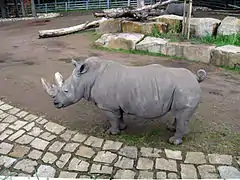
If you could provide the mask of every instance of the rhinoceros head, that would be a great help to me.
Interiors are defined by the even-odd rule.
[[[83,98],[88,82],[87,83],[88,78],[84,78],[84,74],[88,71],[88,66],[86,63],[82,62],[77,62],[74,60],[72,60],[72,63],[75,67],[71,75],[65,80],[64,79],[62,75],[58,72],[55,73],[55,78],[56,84],[52,84],[48,83],[45,79],[41,78],[41,82],[46,92],[53,98],[53,102],[56,108],[63,108],[67,106],[71,105],[77,102]]]

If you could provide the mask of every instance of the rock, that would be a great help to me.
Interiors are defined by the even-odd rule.
[[[28,153],[30,149],[31,148],[26,146],[20,145],[15,145],[13,149],[13,150],[9,155],[13,157],[22,157]]]
[[[212,46],[203,44],[194,44],[187,42],[171,42],[166,44],[168,45],[164,48],[163,49],[162,54],[168,55],[171,56],[182,57],[188,60],[193,61],[201,62],[205,63],[209,63],[211,58],[211,52],[215,47],[216,46]]]
[[[32,121],[38,118],[38,117],[32,114],[27,115],[25,118],[24,116],[24,120],[28,121]]]
[[[168,179],[179,179],[178,175],[175,173],[168,173]]]
[[[3,167],[8,168],[17,160],[15,159],[10,157],[4,156],[0,156],[0,166],[5,166]]]
[[[141,156],[146,157],[160,157],[160,152],[161,154],[162,150],[154,148],[150,148],[142,147],[140,151],[141,155]]]
[[[153,179],[153,172],[145,171],[140,171],[139,174],[138,179]]]
[[[239,46],[229,45],[224,45],[226,46],[217,47],[211,50],[211,58],[210,63],[214,65],[220,66],[224,66],[233,67],[240,64],[240,48]]]
[[[239,179],[240,177],[240,171],[235,168],[236,167],[228,166],[220,166],[219,165],[218,170],[220,174],[221,178],[226,179],[235,179],[235,178]]]
[[[16,121],[8,127],[12,129],[14,130],[18,130],[26,124],[28,123],[25,121],[17,120],[19,121]]]
[[[180,151],[175,151],[167,149],[165,149],[165,153],[167,157],[167,158],[179,160],[182,160],[182,152]]]
[[[195,167],[193,166],[195,165],[189,164],[181,164],[181,178],[184,179],[195,179],[199,178],[197,176],[197,171]]]
[[[85,141],[85,143],[84,144],[89,146],[96,147],[100,148],[102,146],[104,139],[98,138],[91,136]]]
[[[13,146],[12,144],[7,144],[9,143],[2,142],[0,145],[0,154],[7,154],[12,150]]]
[[[125,169],[132,169],[134,164],[134,160],[132,159],[121,156],[120,155],[118,161],[113,165],[116,167],[117,167]]]
[[[8,129],[6,130],[0,134],[0,141],[2,141],[7,138],[15,132],[9,129]]]
[[[217,29],[219,25],[222,22],[218,19],[210,18],[191,18],[190,27],[191,25],[191,34],[196,37],[212,36],[217,34]]]
[[[13,116],[14,115],[10,115],[6,117],[2,122],[11,123],[17,121],[17,117]]]
[[[120,33],[116,34],[105,34],[100,37],[96,42],[95,40],[95,45],[98,46],[113,49],[118,49],[131,50],[135,49],[136,43],[140,41],[144,36],[143,34],[135,33]]]
[[[112,141],[110,140],[106,140],[103,147],[103,150],[119,150],[121,147],[123,143],[119,142]]]
[[[51,153],[47,152],[45,152],[47,153],[43,156],[42,161],[46,163],[52,164],[56,161],[58,157],[55,155]]]
[[[25,116],[29,113],[25,111],[21,111],[15,115],[20,118],[26,117]]]
[[[74,143],[68,143],[68,145],[67,143],[63,149],[65,151],[70,152],[74,152],[75,150],[79,145],[80,144]]]
[[[21,110],[18,108],[12,108],[14,109],[10,109],[8,112],[8,113],[13,115],[19,112]]]
[[[122,32],[122,20],[120,19],[111,19],[113,18],[100,22],[100,23],[98,28],[96,28],[96,32],[99,33],[103,34],[108,33],[118,33]]]
[[[92,174],[112,174],[113,168],[113,167],[103,165],[97,164],[92,164],[92,166],[90,172]]]
[[[167,33],[167,24],[166,24],[162,22],[152,22],[144,23],[132,21],[123,21],[122,24],[122,32],[125,33],[140,33],[146,35],[151,35],[155,27],[157,29],[159,33]]]
[[[23,127],[26,131],[30,131],[35,125],[35,124],[36,123],[32,122]]]
[[[137,158],[137,148],[133,146],[124,146],[126,147],[121,148],[119,152],[120,155],[126,156],[130,158]]]
[[[152,18],[152,20],[154,20],[158,22],[162,22],[166,24],[167,24],[168,28],[168,32],[179,33],[181,32],[182,26],[183,17],[182,16],[172,15],[163,15],[156,17]]]
[[[2,132],[6,130],[6,129],[9,125],[9,123],[0,123],[0,132]]]
[[[75,135],[74,136],[72,139],[72,141],[76,142],[80,142],[80,143],[84,142],[87,138],[87,136],[83,134],[79,133],[78,133]]]
[[[13,141],[23,135],[25,132],[24,130],[20,130],[10,136],[8,139],[9,141]]]
[[[157,158],[156,161],[156,169],[164,170],[166,171],[170,171],[177,172],[177,164],[175,160],[169,160],[162,158]]]
[[[40,166],[37,171],[36,174],[40,177],[46,177],[51,178],[52,176],[52,179],[55,175],[56,171],[53,167],[46,165],[40,165]]]
[[[217,179],[219,178],[215,167],[211,165],[201,165],[197,167],[200,175],[202,179],[210,179],[208,178],[213,179]]]
[[[49,142],[46,141],[38,138],[37,138],[33,140],[30,145],[34,148],[38,149],[39,150],[45,150],[45,149],[49,143]]]
[[[157,179],[166,179],[167,176],[166,173],[167,172],[161,171],[156,173],[158,174],[156,175]]]
[[[236,34],[240,32],[240,18],[229,16],[228,16],[224,18],[221,23],[218,29],[218,35],[227,35]]]
[[[134,179],[134,177],[136,173],[134,171],[130,170],[118,170],[115,175],[114,178],[117,179]]]
[[[230,155],[226,155],[214,154],[210,154],[208,155],[209,161],[211,164],[216,164],[231,165],[232,163],[232,156]]]
[[[52,134],[48,132],[44,132],[44,133],[40,135],[41,138],[45,140],[50,141],[56,138],[57,136]]]
[[[117,155],[113,153],[106,151],[100,151],[93,160],[94,161],[98,162],[107,163],[111,164],[117,157]]]
[[[75,131],[67,130],[60,136],[60,137],[64,139],[65,141],[69,141],[72,137],[72,136],[76,134],[76,132]]]
[[[19,170],[29,173],[35,172],[34,171],[35,166],[37,166],[37,162],[35,161],[29,160],[31,159],[24,159],[22,160],[17,162],[17,163],[14,167],[15,169]]]
[[[146,158],[139,158],[137,163],[137,167],[135,168],[142,170],[152,170],[153,168],[153,160]]]
[[[204,153],[200,152],[187,152],[185,161],[183,162],[186,163],[198,164],[202,164],[206,163],[206,161]]]
[[[31,132],[28,133],[29,135],[37,137],[38,136],[44,131],[38,127],[33,127],[31,131]]]
[[[57,141],[55,142],[49,147],[49,151],[54,152],[59,152],[61,149],[65,144],[64,142]]]
[[[32,150],[28,155],[29,158],[37,160],[40,159],[41,156],[43,152],[36,150]]]
[[[17,143],[22,144],[28,144],[33,141],[34,137],[32,136],[26,135],[24,135],[22,136],[16,140]]]
[[[52,122],[48,122],[48,123],[44,125],[44,128],[52,133],[56,134],[60,134],[62,132],[67,128],[65,127]]]
[[[71,170],[85,172],[89,171],[88,170],[88,168],[90,164],[88,162],[75,158],[73,158],[70,162],[68,169]]]
[[[0,109],[4,111],[9,110],[13,108],[14,107],[8,104],[4,104],[0,106]]]
[[[59,168],[63,168],[69,160],[71,158],[71,154],[69,153],[64,153],[66,154],[62,154],[58,161],[57,160],[56,164]]]
[[[47,123],[48,121],[45,119],[41,117],[37,119],[36,120],[35,122],[41,125],[43,125]]]
[[[95,152],[92,148],[84,146],[80,146],[77,152],[76,151],[76,155],[83,157],[90,158],[95,154]]]
[[[145,37],[143,40],[138,43],[137,42],[136,48],[137,50],[148,51],[146,52],[160,53],[164,51],[164,47],[165,48],[168,41],[168,40],[160,38],[150,37]]]
[[[58,178],[73,178],[73,179],[77,177],[77,173],[65,171],[61,171]]]

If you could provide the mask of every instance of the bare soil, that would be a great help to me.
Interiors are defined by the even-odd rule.
[[[115,52],[102,51],[91,48],[91,44],[94,38],[92,33],[78,33],[55,38],[38,39],[38,30],[66,27],[79,24],[93,19],[92,15],[84,15],[80,16],[75,13],[69,15],[48,20],[36,21],[24,21],[4,23],[0,24],[0,93],[1,99],[10,102],[35,114],[44,115],[48,119],[68,127],[70,129],[105,138],[124,141],[132,145],[159,147],[167,147],[191,151],[219,152],[233,154],[239,154],[240,150],[240,113],[239,109],[240,105],[240,76],[239,74],[203,64],[191,62],[183,60],[175,60],[165,57],[155,57],[144,55],[134,55]],[[40,77],[43,77],[53,82],[53,76],[56,71],[60,72],[66,77],[71,74],[73,67],[69,62],[71,58],[84,59],[90,56],[97,56],[117,61],[129,65],[144,65],[154,63],[158,63],[166,66],[179,67],[184,67],[195,72],[199,68],[206,68],[208,75],[207,79],[201,84],[203,92],[202,102],[191,120],[190,129],[190,133],[186,138],[183,145],[175,147],[166,143],[167,139],[173,134],[166,130],[165,122],[172,119],[170,115],[161,118],[148,121],[131,116],[124,116],[128,129],[118,136],[109,136],[104,133],[108,125],[106,117],[92,104],[84,101],[60,110],[55,109],[51,100],[44,91],[40,82]]]

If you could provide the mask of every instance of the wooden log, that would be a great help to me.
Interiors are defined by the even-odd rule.
[[[76,32],[81,31],[92,28],[94,28],[98,27],[100,23],[106,20],[106,18],[102,18],[102,19],[90,22],[86,22],[82,24],[70,27],[57,29],[45,30],[40,30],[39,33],[39,37],[41,38],[54,37],[61,36],[69,34]]]

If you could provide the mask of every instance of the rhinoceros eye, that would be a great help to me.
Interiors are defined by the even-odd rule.
[[[64,92],[67,93],[68,93],[68,89],[64,89]]]

